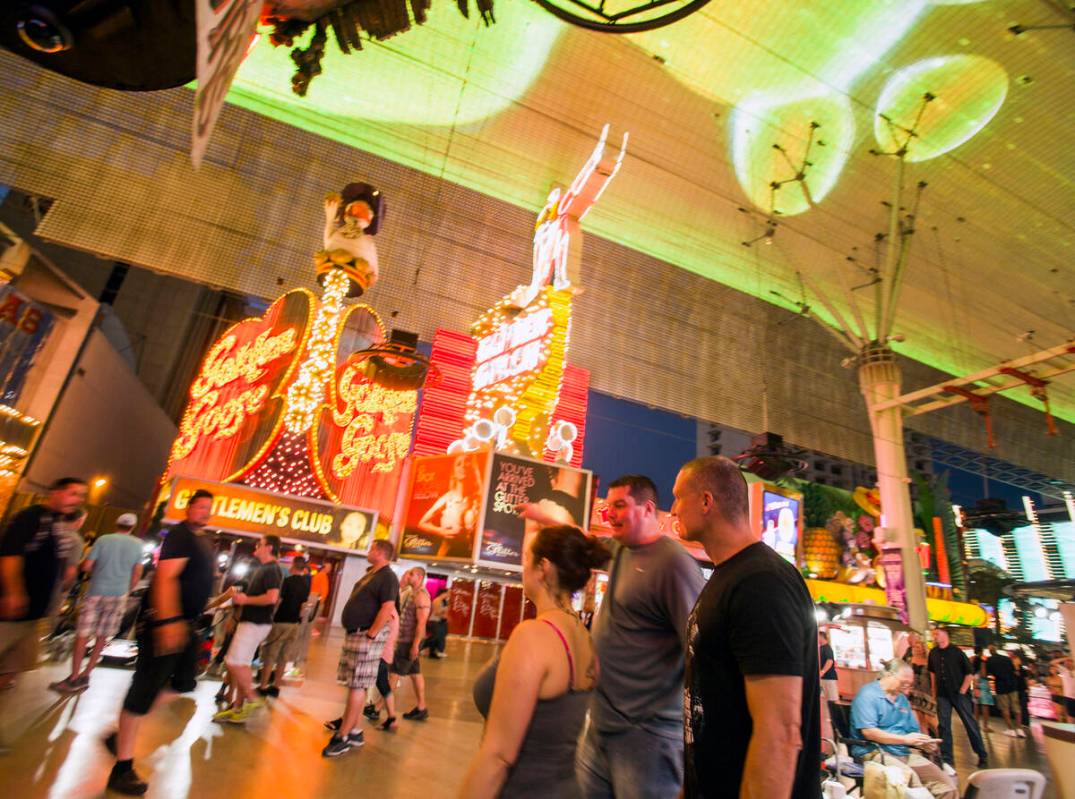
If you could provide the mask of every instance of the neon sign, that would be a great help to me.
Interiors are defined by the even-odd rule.
[[[308,339],[309,321],[315,300],[310,291],[296,290],[277,299],[262,317],[244,320],[231,327],[210,348],[189,390],[190,399],[171,452],[168,474],[196,474],[209,480],[232,480],[249,471],[270,449],[279,435],[283,395],[297,368]]]
[[[478,341],[477,360],[473,380],[473,390],[479,391],[519,375],[540,369],[547,353],[543,341],[553,326],[552,310],[547,307],[543,307],[535,312],[503,325]]]
[[[581,270],[581,221],[599,199],[622,165],[628,136],[624,135],[620,148],[606,151],[609,126],[605,125],[590,156],[567,188],[553,187],[536,219],[533,239],[531,283],[517,286],[473,323],[469,342],[439,329],[434,339],[432,361],[444,377],[443,384],[427,392],[415,442],[415,455],[467,451],[490,447],[528,456],[581,465],[589,374],[567,363],[572,305]],[[457,379],[469,367],[469,381]]]
[[[217,439],[228,438],[239,432],[246,418],[261,411],[270,391],[267,385],[257,383],[266,375],[268,365],[295,350],[299,335],[295,329],[287,329],[277,335],[268,330],[262,332],[251,342],[237,347],[236,335],[225,336],[209,352],[201,372],[190,388],[191,405],[184,417],[173,450],[173,458],[185,458],[203,437]],[[238,380],[250,387],[238,386],[227,391]]]
[[[369,463],[372,473],[392,472],[409,452],[411,437],[409,422],[417,407],[417,392],[413,390],[393,390],[370,381],[363,373],[361,364],[350,362],[341,371],[337,384],[338,397],[344,408],[333,410],[333,422],[344,430],[338,452],[331,460],[332,475],[341,480],[348,479],[359,465]],[[407,426],[406,430],[384,430],[394,425],[401,416],[406,417]]]

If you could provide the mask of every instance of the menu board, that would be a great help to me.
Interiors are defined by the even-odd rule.
[[[859,669],[867,668],[865,648],[865,632],[862,626],[855,625],[842,628],[834,627],[830,628],[830,643],[833,649],[836,664],[840,667]]]
[[[894,657],[893,638],[892,630],[884,624],[871,623],[867,624],[866,630],[870,653],[870,661],[869,668],[873,670],[879,670],[883,668],[885,663]]]
[[[450,634],[469,635],[475,592],[475,581],[467,579],[454,579],[451,583],[448,606],[448,630]]]

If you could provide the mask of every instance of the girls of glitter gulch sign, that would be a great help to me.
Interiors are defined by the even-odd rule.
[[[560,464],[556,464],[495,452],[487,492],[481,544],[478,554],[478,562],[509,568],[521,568],[525,538],[544,526],[560,524],[575,525],[585,530],[589,516],[591,472]]]

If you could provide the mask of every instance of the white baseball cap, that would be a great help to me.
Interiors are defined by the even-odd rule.
[[[138,524],[138,518],[136,514],[128,512],[120,515],[116,522],[117,527],[132,528]]]

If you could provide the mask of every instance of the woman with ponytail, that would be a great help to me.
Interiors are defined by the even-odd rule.
[[[499,659],[489,664],[476,680],[473,693],[477,707],[486,719],[483,739],[458,796],[468,799],[489,799],[493,797],[574,799],[581,796],[575,775],[575,747],[584,722],[597,673],[597,664],[589,633],[571,607],[571,595],[587,586],[593,569],[605,566],[610,554],[601,542],[568,525],[541,528],[523,554],[523,588],[536,610],[536,618],[522,622],[513,631]]]

